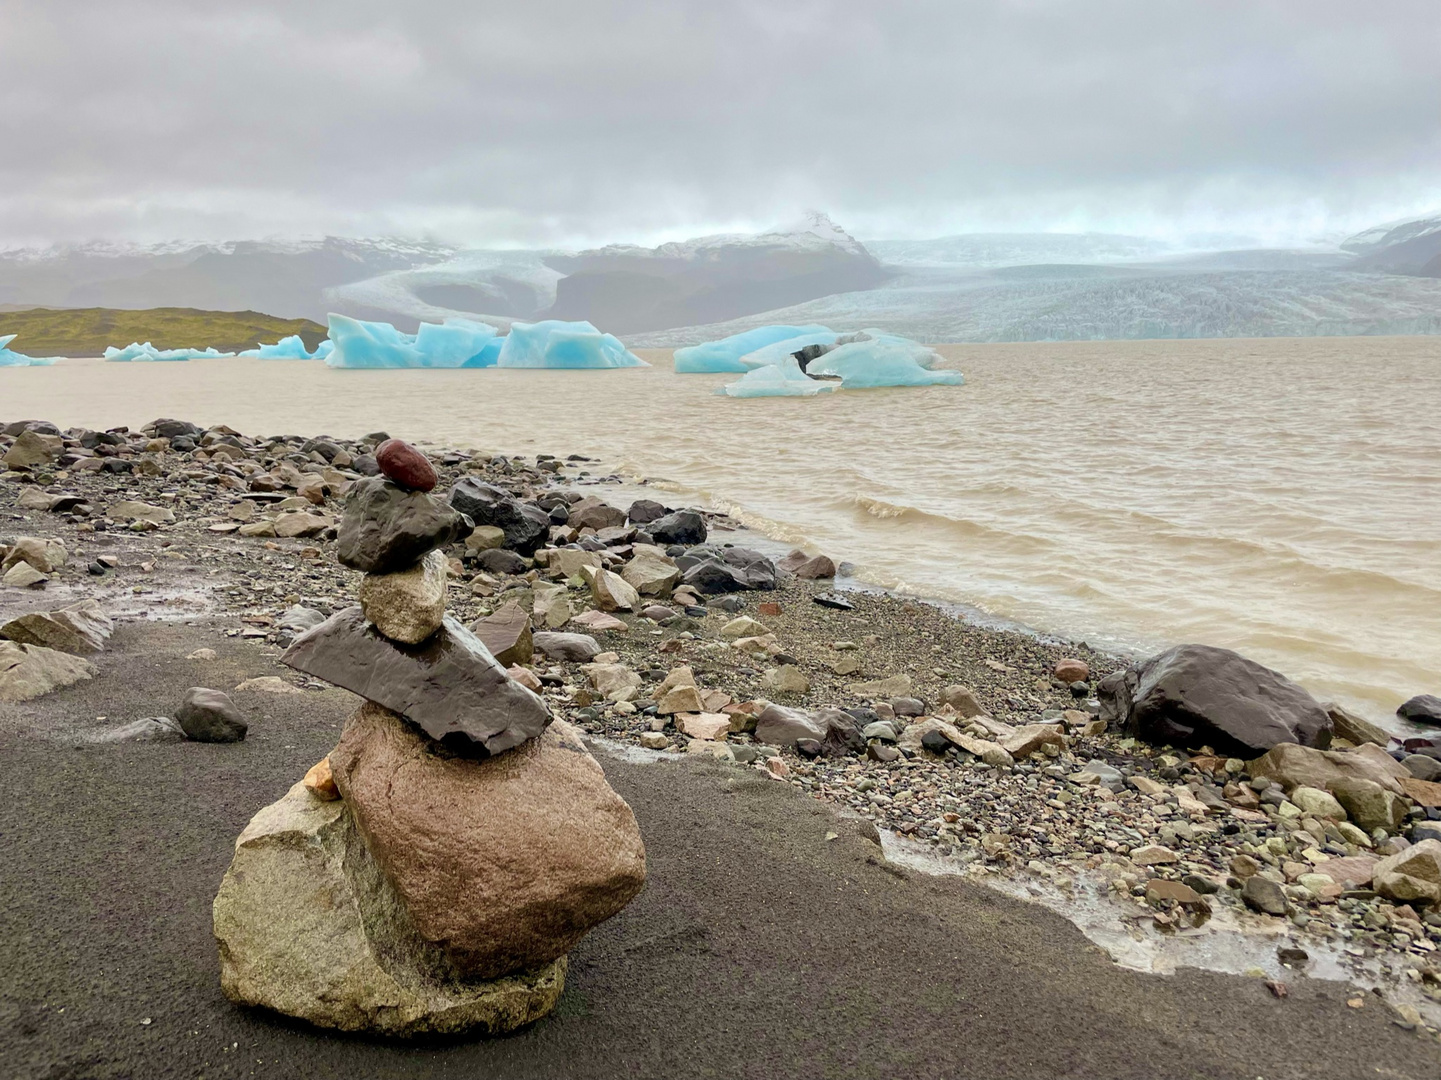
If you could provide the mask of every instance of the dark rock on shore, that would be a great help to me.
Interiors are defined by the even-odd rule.
[[[698,512],[690,510],[680,510],[650,521],[646,530],[657,544],[668,545],[674,544],[691,545],[704,543],[707,538],[707,530],[703,517]]]
[[[501,489],[471,477],[463,477],[452,487],[448,500],[451,506],[467,516],[478,526],[493,526],[501,529],[505,537],[504,546],[525,556],[533,555],[546,541],[551,523],[548,513],[539,507],[520,502]]]
[[[1416,695],[1397,708],[1397,716],[1414,723],[1441,726],[1441,698],[1433,695]]]
[[[1283,742],[1323,748],[1330,744],[1332,725],[1327,712],[1311,695],[1285,677],[1232,651],[1203,645],[1181,645],[1104,678],[1098,687],[1102,719],[1120,722],[1128,733],[1154,743],[1198,748],[1207,744],[1219,753],[1252,758]]]
[[[640,499],[632,502],[627,514],[628,521],[634,525],[648,525],[666,516],[670,511],[660,503],[652,500]]]
[[[187,738],[195,741],[220,743],[237,742],[245,738],[249,726],[229,696],[220,691],[201,687],[192,687],[187,693],[174,718]]]
[[[464,538],[472,529],[464,516],[434,497],[419,491],[408,491],[386,478],[374,477],[356,481],[347,496],[337,538],[337,557],[342,564],[369,573],[389,573],[408,569],[430,551]]]
[[[423,492],[433,491],[438,482],[438,476],[433,466],[425,455],[413,446],[399,439],[389,439],[377,446],[374,453],[374,459],[380,472],[406,489]]]
[[[289,666],[355,693],[411,720],[434,739],[473,745],[487,754],[498,754],[540,734],[552,718],[543,700],[508,677],[479,639],[449,615],[435,635],[416,645],[393,644],[366,621],[359,605],[344,609],[297,639],[280,659]]]
[[[675,561],[682,572],[682,581],[700,593],[711,595],[740,591],[773,590],[777,584],[777,570],[775,564],[763,554],[747,548],[701,545],[690,549]]]

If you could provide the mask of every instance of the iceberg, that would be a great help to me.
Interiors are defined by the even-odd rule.
[[[677,373],[716,373],[743,372],[750,369],[741,361],[742,357],[773,344],[808,335],[828,335],[832,333],[827,327],[816,325],[800,326],[780,325],[767,325],[714,341],[679,349],[674,352],[674,368]]]
[[[523,369],[600,369],[646,367],[651,366],[632,353],[613,335],[600,333],[590,322],[569,322],[558,320],[545,320],[534,323],[513,322],[500,348],[496,366],[500,368]]]
[[[965,380],[960,372],[946,370],[934,371],[929,368],[939,357],[934,351],[916,343],[900,339],[901,343],[890,343],[873,340],[857,341],[840,345],[811,361],[806,370],[808,374],[840,377],[843,389],[935,385],[961,385]]]
[[[500,340],[494,327],[462,318],[451,318],[440,324],[421,323],[416,334],[403,333],[389,323],[363,321],[332,313],[328,318],[329,339],[317,349],[316,355],[332,367],[373,369],[394,368],[457,368],[494,366],[500,351]]]
[[[212,347],[203,350],[189,349],[160,350],[147,341],[146,343],[133,343],[123,349],[108,346],[104,353],[104,360],[111,362],[175,362],[196,359],[225,358],[233,357],[235,353],[222,353]]]
[[[273,344],[261,344],[256,348],[243,351],[236,355],[246,358],[275,359],[322,359],[329,354],[334,345],[328,338],[319,343],[314,352],[308,351],[300,335],[290,335]]]
[[[9,343],[15,339],[16,334],[0,336],[0,367],[15,367],[48,366],[55,364],[61,357],[36,358],[12,351],[8,347]]]
[[[801,350],[813,346],[832,346],[842,339],[840,335],[830,331],[801,335],[771,344],[742,356],[739,361],[744,370],[752,370],[756,368],[781,363]]]
[[[715,393],[738,398],[810,396],[834,391],[839,384],[812,379],[803,372],[794,357],[787,357],[785,362],[756,368],[749,371],[740,379],[716,389]]]

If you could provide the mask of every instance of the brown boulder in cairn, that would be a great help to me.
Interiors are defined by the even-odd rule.
[[[542,965],[566,953],[594,926],[620,911],[641,889],[645,876],[644,847],[631,808],[611,789],[574,728],[557,720],[545,733],[500,756],[479,760],[451,755],[394,714],[368,702],[350,718],[330,759],[336,782],[373,855],[404,902],[421,937],[443,947],[460,970],[483,979]]]

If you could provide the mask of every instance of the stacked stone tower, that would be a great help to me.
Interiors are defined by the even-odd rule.
[[[367,699],[347,722],[335,751],[282,799],[259,812],[236,843],[236,855],[213,907],[225,993],[237,1002],[262,1005],[325,1026],[400,1035],[461,1031],[502,1032],[541,1017],[552,1007],[564,981],[565,955],[590,928],[617,912],[639,892],[644,880],[644,850],[632,812],[608,784],[574,728],[552,720],[544,700],[509,677],[476,637],[445,612],[447,569],[443,548],[470,533],[471,521],[431,494],[438,478],[426,457],[406,444],[393,439],[376,450],[382,475],[357,482],[347,497],[338,537],[338,558],[363,573],[358,605],[342,610],[295,641],[283,662]]]

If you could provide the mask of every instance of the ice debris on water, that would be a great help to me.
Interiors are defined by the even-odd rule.
[[[691,348],[696,351],[724,345],[731,354],[738,348],[750,347],[748,352],[734,354],[735,369],[747,372],[741,379],[720,388],[716,392],[734,397],[809,396],[835,389],[964,384],[961,372],[932,369],[942,358],[932,349],[915,341],[872,328],[842,335],[823,327],[771,326],[752,331],[750,341],[734,344],[746,334]],[[692,351],[692,356],[714,357],[730,355],[718,349],[709,353]],[[686,349],[676,352],[678,372],[681,355]],[[769,337],[765,344],[754,344]]]
[[[313,352],[307,349],[300,335],[290,335],[273,344],[261,344],[257,348],[241,351],[238,356],[246,358],[273,359],[324,359],[330,354],[335,344],[328,338],[321,341]]]
[[[930,370],[938,356],[933,351],[914,343],[900,344],[875,341],[860,341],[840,345],[810,363],[806,370],[812,374],[840,377],[842,388],[849,389],[904,386],[941,385],[961,385],[965,380],[960,372],[947,370]]]
[[[134,343],[122,349],[111,346],[104,350],[104,360],[111,362],[177,362],[195,359],[230,358],[235,353],[222,353],[212,347],[201,350],[197,349],[158,349],[148,341],[144,343]]]
[[[0,367],[15,367],[48,366],[55,364],[61,357],[38,358],[15,352],[8,348],[9,343],[15,339],[16,334],[0,336]]]
[[[416,334],[403,333],[389,323],[364,321],[331,313],[328,318],[330,349],[324,359],[329,366],[340,368],[470,368],[494,366],[500,351],[500,340],[494,326],[461,318],[448,318],[441,324],[421,323]]]
[[[678,373],[715,373],[744,372],[751,369],[740,358],[767,346],[801,336],[817,334],[834,336],[828,328],[816,325],[806,326],[770,325],[739,333],[719,340],[679,349],[674,354],[674,370]]]
[[[501,348],[497,364],[501,368],[538,369],[592,369],[648,367],[647,363],[632,353],[613,335],[602,333],[589,322],[579,321],[544,320],[536,323],[513,322]]]
[[[794,396],[811,396],[834,391],[838,384],[814,379],[801,370],[795,358],[787,356],[785,362],[759,367],[751,370],[734,382],[718,388],[715,393],[738,398]]]
[[[535,323],[514,322],[505,336],[487,324],[460,318],[448,318],[441,324],[421,323],[415,334],[402,333],[389,323],[361,321],[334,314],[329,317],[330,337],[335,346],[326,360],[330,366],[344,368],[465,368],[492,367],[526,369],[598,369],[648,366],[612,335],[602,333],[590,323],[552,320]]]

